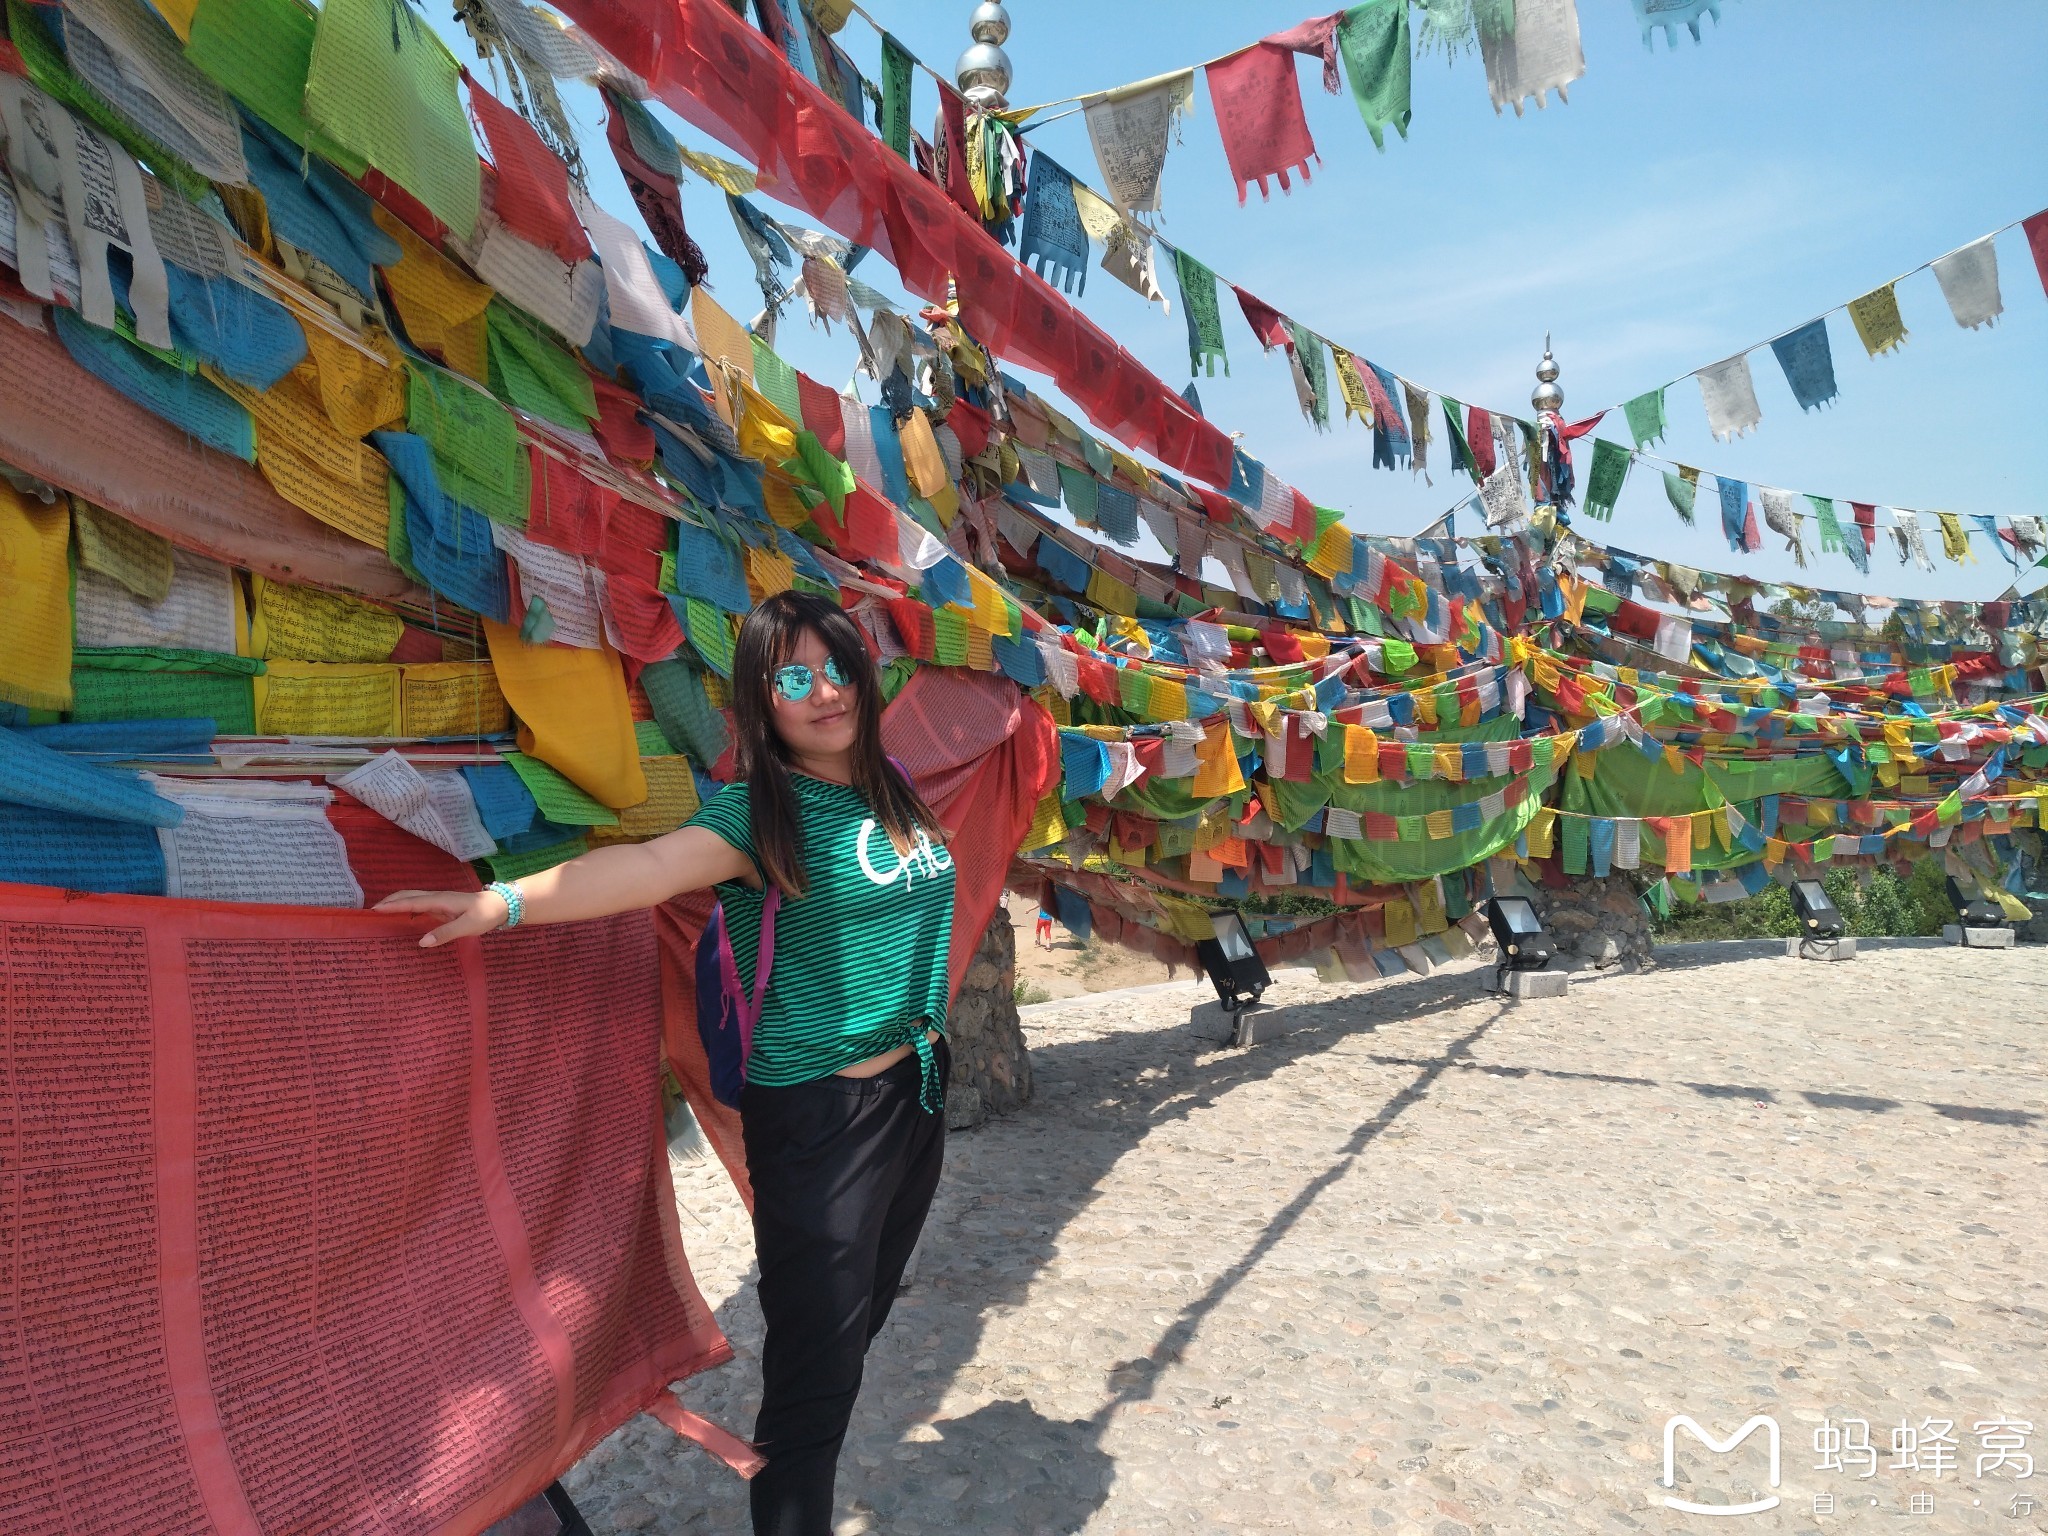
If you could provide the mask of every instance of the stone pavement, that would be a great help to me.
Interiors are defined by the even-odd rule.
[[[2017,1480],[2018,1456],[2048,1452],[2048,1036],[2048,956],[1880,940],[1850,965],[1804,964],[1744,943],[1664,949],[1650,973],[1575,978],[1567,998],[1506,1005],[1484,995],[1471,965],[1397,983],[1328,987],[1291,972],[1271,991],[1270,1037],[1243,1051],[1202,1044],[1186,1023],[1193,984],[1072,1000],[1027,1011],[1040,1096],[1029,1108],[955,1138],[918,1276],[876,1344],[840,1472],[841,1533],[1381,1532],[1385,1533],[2036,1531],[2048,1529],[2048,1472]],[[611,1436],[564,1480],[596,1531],[746,1532],[744,1486],[724,1468],[643,1417]],[[698,1276],[742,1358],[681,1387],[686,1403],[743,1434],[752,1428],[760,1335],[743,1214],[715,1162],[682,1167],[683,1230]],[[1660,1486],[1666,1419],[1683,1413],[1723,1440],[1756,1413],[1782,1431],[1782,1485],[1770,1488],[1764,1432],[1722,1456],[1680,1433],[1675,1489]],[[1768,1512],[1720,1520],[1665,1508],[1663,1497],[1727,1504],[1780,1497]],[[1874,1450],[1823,1468],[1815,1440],[1865,1440]],[[2033,1488],[2036,1514],[2009,1512]]]

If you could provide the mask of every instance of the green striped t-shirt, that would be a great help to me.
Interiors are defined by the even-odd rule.
[[[747,1068],[747,1081],[774,1088],[811,1081],[922,1038],[925,1026],[943,1030],[949,997],[948,957],[955,893],[955,866],[946,848],[921,832],[908,855],[899,855],[859,790],[792,772],[809,884],[805,896],[781,902],[773,965]],[[717,886],[741,981],[753,995],[764,893],[739,881]],[[736,781],[716,793],[686,824],[706,828],[740,851],[756,859],[747,784]]]

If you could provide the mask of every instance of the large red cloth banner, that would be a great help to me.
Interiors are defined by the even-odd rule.
[[[93,896],[0,885],[0,1529],[13,1536],[95,1533],[473,1533],[518,1506],[619,1423],[645,1408],[736,1460],[745,1448],[681,1412],[665,1386],[730,1358],[681,1251],[658,1111],[660,992],[653,928],[646,914],[506,934],[423,952],[416,922],[362,913]]]
[[[938,304],[946,301],[948,276],[956,280],[961,320],[995,354],[1050,377],[1099,429],[1191,476],[1227,487],[1233,462],[1230,439],[994,240],[951,200],[790,65],[774,44],[718,0],[564,0],[560,8],[652,87],[665,104],[754,163],[762,190],[797,207],[893,264],[908,290]]]

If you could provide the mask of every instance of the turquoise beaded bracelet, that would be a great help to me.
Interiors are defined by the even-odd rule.
[[[515,884],[499,881],[489,883],[485,889],[500,896],[507,906],[507,919],[503,926],[508,929],[518,926],[523,918],[523,896]]]

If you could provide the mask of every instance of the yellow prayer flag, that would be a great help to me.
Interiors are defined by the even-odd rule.
[[[1386,944],[1396,948],[1414,943],[1417,936],[1416,914],[1411,904],[1403,899],[1387,902],[1382,909]]]
[[[1378,740],[1375,732],[1363,726],[1348,724],[1343,726],[1345,751],[1344,766],[1345,782],[1353,784],[1370,784],[1379,782]]]
[[[319,398],[317,378],[303,365],[267,391],[250,390],[208,368],[211,380],[251,412],[257,431],[257,467],[281,498],[348,536],[381,549],[386,548],[391,512],[388,465],[374,447],[336,430]]]
[[[1774,865],[1781,863],[1786,859],[1787,843],[1780,838],[1767,838],[1765,844],[1764,859],[1767,864]]]
[[[755,548],[750,546],[743,549],[750,593],[755,603],[793,587],[795,571],[793,559],[779,549]]]
[[[1428,837],[1434,840],[1446,839],[1454,835],[1451,811],[1446,808],[1427,813],[1423,818]]]
[[[408,664],[403,667],[400,688],[400,717],[404,736],[469,738],[499,734],[511,728],[509,706],[497,682],[494,667],[488,661],[454,660],[441,662]]]
[[[1183,684],[1173,679],[1154,676],[1152,680],[1151,689],[1152,719],[1159,721],[1179,721],[1188,718],[1186,690]]]
[[[736,197],[745,197],[756,190],[757,180],[754,172],[746,167],[685,146],[678,146],[678,152],[684,164],[715,185]]]
[[[487,386],[488,374],[484,314],[494,290],[462,273],[454,264],[382,206],[371,207],[376,225],[401,246],[402,260],[379,269],[397,305],[407,336],[420,348],[439,352],[449,367]]]
[[[990,633],[975,623],[969,623],[966,629],[966,665],[974,670],[989,672],[996,670]]]
[[[250,619],[250,650],[258,658],[347,663],[380,663],[388,660],[404,631],[403,620],[395,613],[346,594],[310,587],[287,585],[252,575],[253,604]]]
[[[950,485],[950,475],[928,418],[922,410],[913,409],[900,427],[899,434],[907,475],[912,486],[920,496],[929,498]]]
[[[1533,860],[1547,859],[1552,855],[1554,846],[1555,822],[1558,814],[1554,808],[1546,806],[1537,811],[1527,826],[1526,835],[1529,857]]]
[[[167,539],[77,496],[70,499],[72,519],[80,566],[115,580],[145,602],[160,603],[170,595],[174,571],[172,547]]]
[[[1099,568],[1093,568],[1086,590],[1087,600],[1099,608],[1112,613],[1134,615],[1136,611],[1137,595],[1133,588]]]
[[[516,630],[486,617],[482,620],[498,682],[519,721],[519,750],[544,762],[606,806],[617,809],[638,805],[648,797],[623,673],[616,651],[527,644]]]
[[[0,699],[33,709],[62,710],[72,706],[73,615],[69,563],[71,509],[65,498],[47,506],[0,480],[0,615],[4,615],[6,639],[0,646]]]
[[[592,828],[592,844],[620,841],[635,841],[663,835],[681,826],[700,807],[700,800],[688,759],[680,755],[658,755],[641,758],[641,765],[648,782],[649,797],[638,805],[621,809],[617,828]]]
[[[303,324],[310,360],[299,367],[310,368],[316,380],[317,395],[333,428],[347,437],[360,438],[372,431],[403,421],[407,408],[407,386],[401,350],[383,329],[372,327],[357,339],[376,356],[369,356],[317,323]]]
[[[400,700],[401,667],[390,664],[355,664],[273,660],[253,679],[256,726],[259,735],[304,736],[396,737],[402,735]]]
[[[1029,852],[1048,846],[1064,838],[1066,827],[1056,784],[1040,798],[1035,809],[1032,823],[1025,836],[1021,851]]]
[[[1463,782],[1463,755],[1459,745],[1440,745],[1433,749],[1433,777],[1452,782]]]
[[[1209,723],[1197,748],[1197,767],[1191,791],[1198,799],[1232,795],[1245,787],[1230,728],[1225,721]]]

